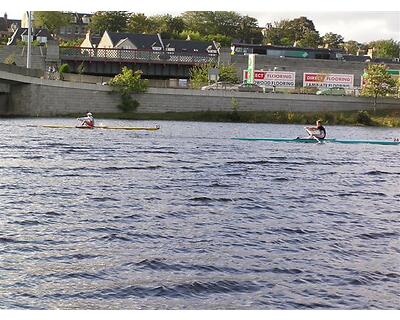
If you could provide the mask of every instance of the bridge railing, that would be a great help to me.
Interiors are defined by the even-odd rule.
[[[199,64],[217,62],[218,54],[214,53],[198,53],[178,52],[176,51],[172,52],[137,49],[126,49],[104,48],[100,48],[94,49],[90,47],[60,47],[60,57],[65,60],[96,61],[112,61],[135,62],[161,63],[182,64]]]

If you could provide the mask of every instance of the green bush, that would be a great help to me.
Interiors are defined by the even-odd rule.
[[[205,64],[191,68],[190,72],[190,76],[191,82],[193,88],[198,89],[205,85],[207,85],[209,81],[208,78],[208,73],[209,69],[214,68],[219,68],[219,81],[230,83],[238,83],[239,79],[237,75],[235,66],[232,64],[227,64],[229,65],[222,64],[218,66],[213,63],[209,63]]]
[[[116,106],[123,112],[126,113],[131,113],[135,111],[139,105],[139,102],[136,100],[132,98],[130,94],[123,94],[125,95],[121,95],[121,103]]]
[[[142,71],[138,70],[134,72],[126,67],[123,67],[122,72],[109,81],[109,84],[113,90],[115,92],[119,93],[121,97],[121,103],[117,107],[122,111],[126,113],[134,112],[137,108],[139,106],[139,102],[131,97],[131,94],[136,93],[141,93],[146,91],[148,86],[148,80],[141,79]]]
[[[357,113],[356,122],[359,124],[361,124],[369,126],[373,125],[373,121],[370,116],[368,112],[366,111],[360,111]]]
[[[67,73],[69,72],[69,65],[65,63],[61,65],[60,64],[59,71],[60,74]]]

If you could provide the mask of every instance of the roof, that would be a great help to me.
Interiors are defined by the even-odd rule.
[[[18,28],[11,37],[8,42],[7,45],[16,45],[18,40],[22,40],[22,36],[28,34],[28,28]],[[32,34],[33,36],[33,40],[36,40],[37,37],[47,37],[48,40],[53,40],[53,38],[50,33],[47,29],[35,29],[37,30],[33,30]]]
[[[348,61],[366,62],[371,60],[371,57],[369,56],[359,55],[358,57],[357,55],[343,54],[343,60]]]
[[[160,42],[160,38],[158,34],[141,34],[127,33],[111,32],[107,32],[109,36],[114,47],[123,40],[127,39],[139,49],[150,49],[153,47],[158,47],[173,48],[177,51],[198,52],[206,52],[215,51],[217,54],[217,49],[213,41],[182,40],[170,39],[161,39],[162,43]]]
[[[158,35],[150,34],[141,34],[127,33],[107,32],[112,42],[113,46],[114,46],[119,42],[124,39],[128,39],[139,49],[150,49],[153,47],[162,47],[162,43],[161,45]]]
[[[276,50],[281,50],[296,51],[301,50],[309,52],[335,52],[339,53],[344,51],[340,49],[330,48],[314,48],[298,47],[288,46],[272,45],[254,44],[250,44],[234,42],[231,44],[236,47],[253,48],[269,49]]]
[[[163,42],[166,48],[175,48],[176,51],[198,52],[209,52],[210,50],[214,50],[216,54],[217,47],[216,49],[214,42],[210,41],[185,40],[167,39],[163,39]]]
[[[81,25],[85,25],[88,23],[84,23],[83,18],[86,17],[91,18],[93,15],[94,14],[84,13],[73,12],[72,14],[71,12],[72,17],[76,19],[76,23],[75,21],[71,22],[71,24]]]
[[[0,17],[0,31],[8,31],[8,27],[7,22],[3,17]]]
[[[396,64],[400,63],[400,61],[394,60],[396,59],[388,58],[374,58],[370,60],[373,62],[380,63],[384,63],[388,64],[388,63],[392,64]]]
[[[92,44],[93,45],[96,47],[97,47],[101,40],[101,37],[96,35],[94,35],[90,37],[90,41]]]

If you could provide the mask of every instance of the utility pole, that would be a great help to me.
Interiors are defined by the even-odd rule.
[[[32,13],[31,11],[27,11],[28,19],[28,36],[27,53],[27,68],[31,68],[31,46],[32,28],[32,19],[31,15]]]

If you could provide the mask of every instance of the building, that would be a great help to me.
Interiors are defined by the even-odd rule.
[[[4,17],[0,17],[0,38],[9,38],[17,29],[21,27],[21,20],[9,19],[8,18],[7,13],[4,13]]]
[[[54,40],[50,33],[47,29],[33,29],[32,32],[32,37],[31,41],[35,41],[35,40],[40,43],[38,44],[45,45],[50,40]],[[7,43],[7,45],[17,45],[19,41],[26,42],[28,42],[28,28],[18,28],[12,35]]]
[[[218,54],[218,49],[216,43],[212,41],[196,41],[188,40],[166,39],[162,39],[161,34],[145,34],[123,33],[105,31],[96,48],[111,49],[130,49],[156,51],[163,51],[168,54],[183,53],[196,55],[197,54]],[[85,39],[80,46],[86,48],[90,47],[95,48],[97,39],[88,32]]]
[[[98,46],[100,42],[101,38],[102,37],[95,34],[92,34],[90,30],[88,30],[85,36],[85,38],[81,44],[80,47],[87,48],[91,48],[96,49]]]
[[[212,41],[207,42],[207,41],[182,40],[171,39],[162,39],[164,47],[165,47],[165,51],[169,53],[178,52],[193,54],[203,53],[214,54],[218,54],[218,49],[216,43]]]
[[[161,51],[163,47],[162,40],[160,35],[150,34],[143,34],[125,33],[111,32],[105,31],[99,43],[98,48],[128,49],[139,49],[157,51]]]
[[[300,58],[317,59],[332,60],[339,59],[343,56],[343,51],[339,49],[317,48],[309,48],[291,47],[270,45],[252,44],[237,43],[233,43],[231,47],[231,54],[240,54],[238,55],[255,54],[264,55],[272,57],[287,58]]]
[[[84,38],[89,29],[88,26],[91,20],[92,14],[82,13],[78,13],[74,12],[76,13],[71,13],[71,21],[69,25],[61,27],[59,33],[59,38],[66,40],[74,39],[79,38]]]
[[[70,22],[67,26],[62,26],[57,33],[58,38],[68,40],[80,38],[84,38],[88,30],[88,26],[91,20],[92,14],[84,13],[80,13],[75,12],[69,13],[71,16]],[[26,28],[28,27],[28,17],[26,12],[22,18],[21,23],[21,27]],[[34,21],[34,16],[33,19]]]

